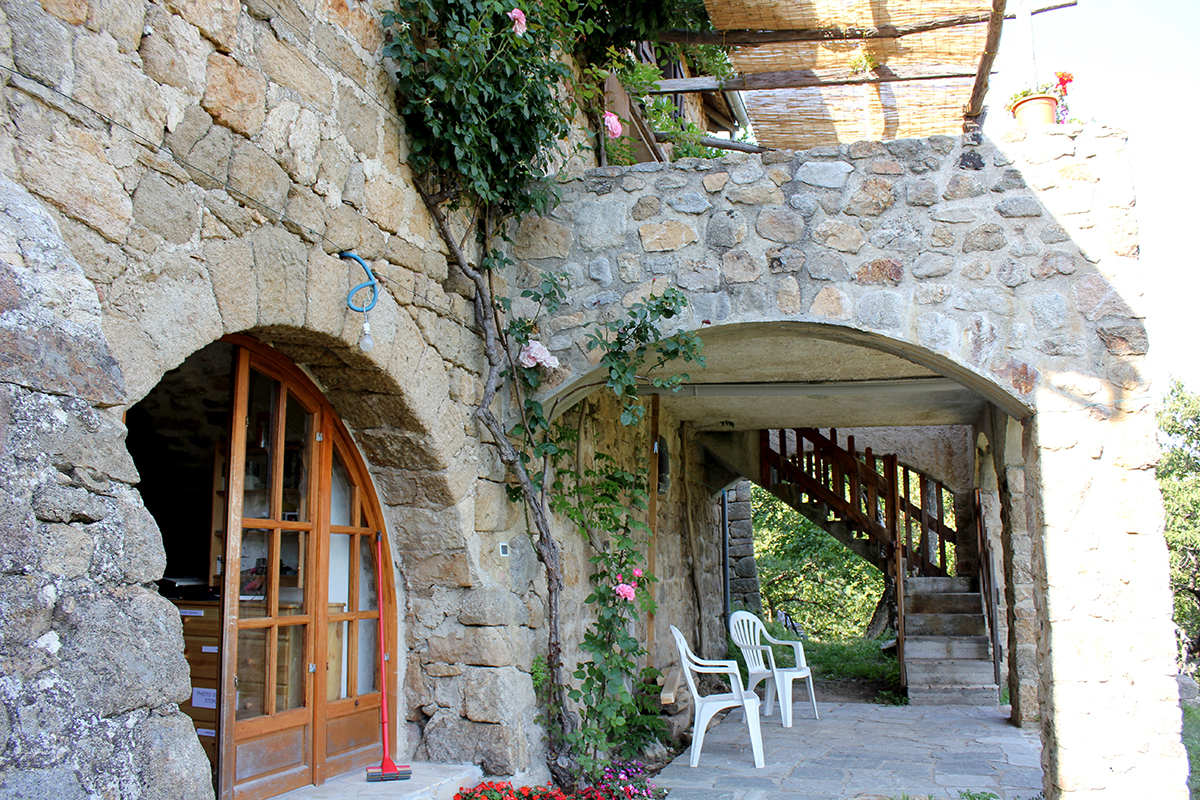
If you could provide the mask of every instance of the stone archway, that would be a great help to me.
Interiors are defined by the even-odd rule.
[[[155,256],[127,271],[100,302],[44,208],[20,188],[5,181],[5,230],[21,263],[3,268],[6,357],[3,364],[8,520],[1,605],[16,611],[4,636],[11,680],[3,691],[5,708],[50,711],[62,724],[32,732],[8,716],[3,740],[43,767],[17,768],[3,788],[73,797],[122,785],[156,796],[205,797],[210,791],[206,762],[187,718],[164,707],[190,694],[186,665],[180,656],[179,614],[144,585],[162,576],[162,541],[135,488],[139,477],[124,448],[120,414],[190,353],[228,332],[245,331],[277,346],[317,380],[346,422],[368,462],[385,509],[403,602],[449,589],[465,590],[480,580],[475,532],[475,486],[481,462],[469,415],[470,372],[445,359],[426,339],[439,336],[443,348],[455,342],[455,364],[473,359],[469,336],[450,319],[436,320],[436,332],[421,333],[414,309],[401,308],[385,291],[371,319],[380,346],[368,356],[355,349],[361,320],[345,309],[345,293],[356,281],[352,267],[278,228],[260,228],[240,239],[211,242],[204,260]],[[114,747],[128,756],[94,763],[88,753],[110,752]],[[397,743],[398,754],[409,755],[419,740],[410,736]],[[402,614],[399,641],[413,637]],[[79,748],[55,745],[69,737]],[[50,676],[60,688],[47,695]]]
[[[563,366],[547,397],[566,397],[594,369],[580,335],[589,321],[615,318],[642,298],[673,286],[691,301],[678,326],[694,330],[731,325],[824,326],[849,340],[880,336],[890,351],[969,387],[1024,424],[989,423],[991,443],[1005,442],[1000,487],[1013,501],[1005,525],[1029,532],[1032,569],[1015,606],[1036,609],[1036,628],[1026,616],[1021,631],[1037,638],[1040,719],[1045,735],[1048,797],[1102,789],[1177,797],[1183,762],[1172,686],[1173,650],[1160,505],[1152,469],[1157,457],[1145,359],[1148,344],[1139,306],[1136,232],[1122,134],[1098,127],[1059,126],[1039,133],[1005,132],[999,142],[973,135],[818,148],[813,151],[598,169],[562,188],[564,202],[546,217],[525,220],[516,233],[511,284],[523,288],[545,271],[566,273],[571,286],[566,305],[541,328]]]

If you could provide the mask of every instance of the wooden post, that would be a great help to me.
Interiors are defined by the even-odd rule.
[[[770,432],[765,429],[760,430],[760,482],[763,487],[769,490],[772,484],[770,472],[771,472],[767,455],[770,450]]]
[[[648,523],[650,530],[647,557],[647,567],[650,574],[657,575],[656,562],[656,555],[658,520],[658,498],[659,452],[658,442],[659,436],[659,407],[660,397],[655,393],[651,398],[651,428],[650,432],[651,446],[648,509]],[[655,615],[650,611],[647,615],[647,666],[651,668],[655,667]],[[654,582],[643,582],[652,602],[655,598]]]
[[[904,467],[903,472],[903,485],[902,496],[904,501],[903,510],[905,521],[905,545],[907,552],[907,557],[911,560],[913,553],[912,526],[911,501],[911,479],[908,467]]]
[[[946,543],[944,515],[944,487],[939,483],[936,484],[936,515],[937,523],[940,566],[943,572],[947,572],[946,549]]]
[[[893,559],[892,569],[894,577],[893,589],[895,594],[897,613],[897,656],[899,667],[901,688],[907,688],[907,679],[905,661],[905,607],[904,586],[905,582],[903,557],[901,552],[901,548],[897,546],[892,549]]]
[[[898,550],[902,550],[901,542],[898,529],[898,509],[899,499],[897,481],[897,474],[898,468],[896,455],[892,454],[884,456],[884,466],[887,477],[887,490],[884,509],[885,527],[892,536],[892,541]]]
[[[878,517],[878,493],[876,482],[873,478],[867,482],[865,504],[865,514],[868,520],[875,522]],[[876,458],[869,446],[864,451],[867,472],[873,477],[877,477]]]
[[[929,532],[930,521],[928,501],[928,479],[922,474],[919,478],[920,488],[920,521],[919,526],[921,559],[924,566],[932,566],[929,550],[930,550]]]

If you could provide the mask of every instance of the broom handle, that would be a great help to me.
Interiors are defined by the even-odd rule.
[[[384,607],[384,602],[382,563],[383,550],[381,533],[376,531],[376,567],[378,606],[378,612],[381,694],[381,723],[383,754],[383,764],[389,762],[389,744],[387,698],[388,693],[385,654]]]

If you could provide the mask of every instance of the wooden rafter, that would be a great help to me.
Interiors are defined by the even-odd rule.
[[[705,147],[749,153],[763,153],[768,152],[769,148],[754,144],[716,137],[702,137],[697,140],[698,144]],[[663,132],[655,132],[656,141],[660,143],[669,143],[679,140],[679,135]]]
[[[893,38],[936,30],[967,25],[990,24],[995,11],[989,12],[961,15],[900,26],[857,27],[834,27],[807,29],[766,31],[745,29],[718,31],[669,30],[660,34],[659,41],[682,44],[702,44],[724,46],[741,46],[803,41],[836,41]],[[1036,14],[1078,5],[1076,0],[1058,0],[1032,9],[1031,13]],[[1015,18],[1014,14],[1004,18]]]
[[[988,31],[984,51],[981,57],[971,95],[964,113],[966,117],[971,118],[979,116],[983,109],[983,103],[988,87],[989,78],[994,61],[998,52],[1003,24],[1005,18],[1006,0],[993,0],[993,6],[988,25]]]
[[[748,74],[729,79],[721,80],[710,76],[659,81],[649,93],[656,94],[785,89],[929,80],[970,77],[976,76],[976,69],[935,65],[890,68],[882,67],[868,73],[855,73],[847,69],[833,70],[793,70]]]

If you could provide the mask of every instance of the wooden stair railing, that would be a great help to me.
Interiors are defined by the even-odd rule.
[[[761,483],[768,490],[775,483],[793,484],[805,495],[828,508],[836,517],[846,522],[855,530],[883,545],[891,545],[895,540],[894,529],[887,526],[886,521],[895,516],[896,504],[886,479],[814,429],[797,429],[793,431],[761,431],[762,472]],[[772,437],[780,443],[777,451],[771,444]],[[794,442],[788,443],[788,434],[793,434]]]
[[[886,550],[888,570],[894,582],[898,628],[897,649],[902,685],[907,685],[904,654],[905,577],[944,577],[949,574],[947,543],[959,544],[958,530],[946,522],[945,505],[948,489],[940,482],[918,470],[898,462],[896,455],[875,456],[868,447],[858,456],[853,437],[847,437],[844,449],[838,442],[837,429],[830,429],[828,436],[813,428],[761,430],[760,434],[760,485],[777,494],[776,484],[792,484],[800,494],[846,524],[857,537],[866,537]],[[1001,675],[1001,652],[998,624],[998,590],[993,569],[992,551],[984,525],[981,492],[975,489],[973,507],[980,587],[991,643],[995,680],[999,686]]]
[[[768,490],[776,483],[792,484],[811,501],[819,503],[858,533],[889,549],[900,545],[907,573],[919,576],[947,576],[947,543],[958,542],[957,530],[946,521],[944,510],[948,490],[939,481],[898,461],[896,455],[876,456],[868,447],[859,458],[854,448],[854,437],[847,437],[845,448],[839,445],[836,429],[830,429],[828,437],[813,428],[760,431],[761,483]]]

